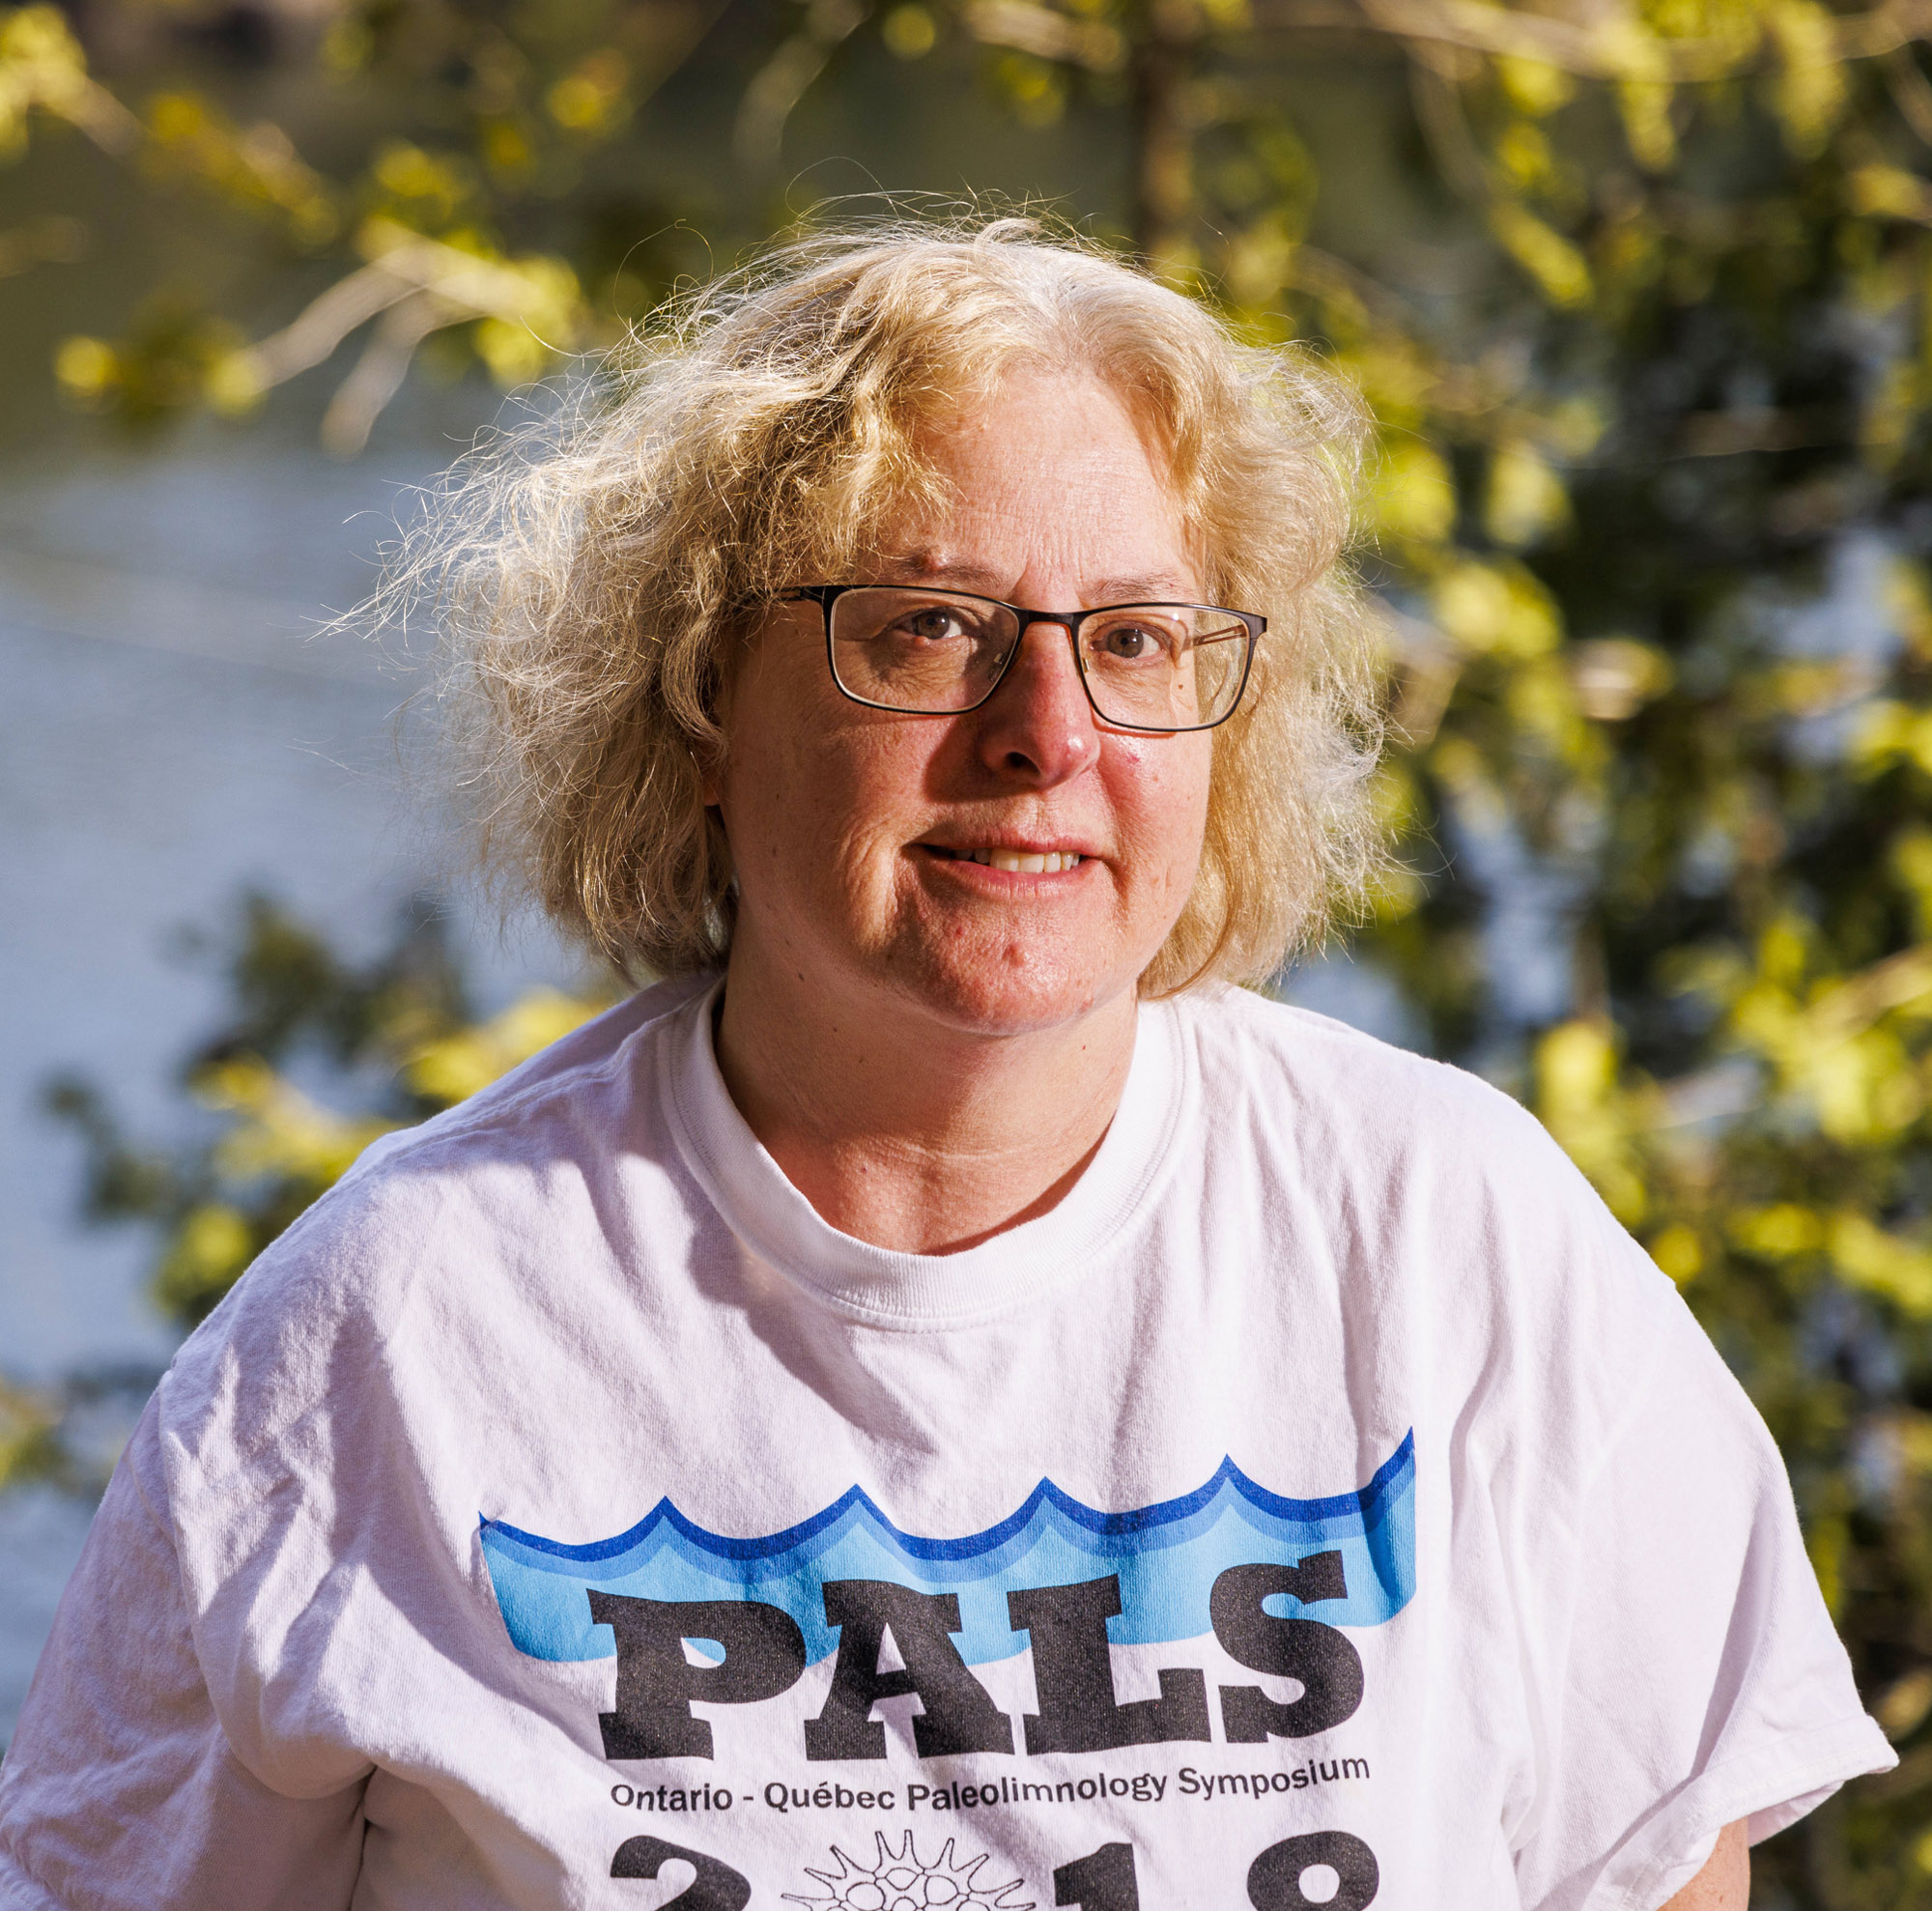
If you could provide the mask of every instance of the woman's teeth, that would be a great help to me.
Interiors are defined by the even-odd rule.
[[[1057,873],[1076,867],[1083,858],[1074,852],[1023,853],[1002,849],[977,849],[965,853],[974,861],[1005,871],[1024,873]]]

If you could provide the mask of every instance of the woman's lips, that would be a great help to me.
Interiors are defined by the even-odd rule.
[[[944,860],[968,860],[1011,873],[1053,874],[1076,868],[1084,859],[1079,852],[1055,850],[1018,850],[1000,847],[973,848],[954,848],[934,844],[923,845]]]

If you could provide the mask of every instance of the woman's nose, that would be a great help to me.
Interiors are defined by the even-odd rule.
[[[1080,676],[1065,626],[1036,622],[1022,635],[1019,651],[991,699],[980,709],[978,744],[982,760],[994,771],[1036,787],[1050,787],[1078,776],[1098,759],[1101,738]]]

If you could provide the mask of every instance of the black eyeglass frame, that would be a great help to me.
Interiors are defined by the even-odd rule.
[[[1021,650],[1026,633],[1036,623],[1058,624],[1067,630],[1079,680],[1095,717],[1110,728],[1152,735],[1187,734],[1219,727],[1238,710],[1251,673],[1256,645],[1268,627],[1265,616],[1215,605],[1177,602],[1137,601],[1072,612],[1035,610],[980,594],[916,585],[826,585],[794,586],[776,594],[775,602],[813,602],[821,609],[828,668],[839,694],[861,706],[903,715],[956,716],[981,709],[997,692]],[[882,589],[921,590],[929,588],[938,596],[1001,608],[1017,617],[1019,626],[1012,644],[983,695],[970,704],[944,710],[912,710],[876,702],[852,691],[839,676],[832,629],[832,609],[839,598],[853,591]],[[1228,709],[1209,723],[1173,727],[1122,724],[1102,710],[1089,681],[1079,638],[1082,625],[1091,618],[1122,610],[1201,610],[1238,620],[1247,631],[1240,676]]]

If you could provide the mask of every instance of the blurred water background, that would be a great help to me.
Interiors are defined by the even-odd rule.
[[[140,1229],[82,1225],[80,1152],[72,1132],[47,1119],[44,1084],[71,1071],[109,1084],[132,1128],[164,1134],[180,1129],[182,1057],[220,1020],[225,991],[218,942],[247,890],[273,896],[353,956],[375,954],[393,934],[398,912],[426,888],[448,898],[453,939],[486,1013],[535,981],[572,982],[577,965],[540,931],[506,932],[450,883],[446,838],[413,796],[400,766],[404,706],[421,684],[394,656],[323,623],[363,594],[407,488],[434,474],[453,447],[417,417],[355,465],[324,457],[307,436],[211,434],[160,449],[98,444],[50,461],[17,454],[0,469],[0,1371],[29,1383],[80,1372],[157,1370],[180,1337],[144,1290],[154,1246]],[[4,1744],[91,1509],[86,1500],[42,1485],[0,1496],[0,1746]]]

